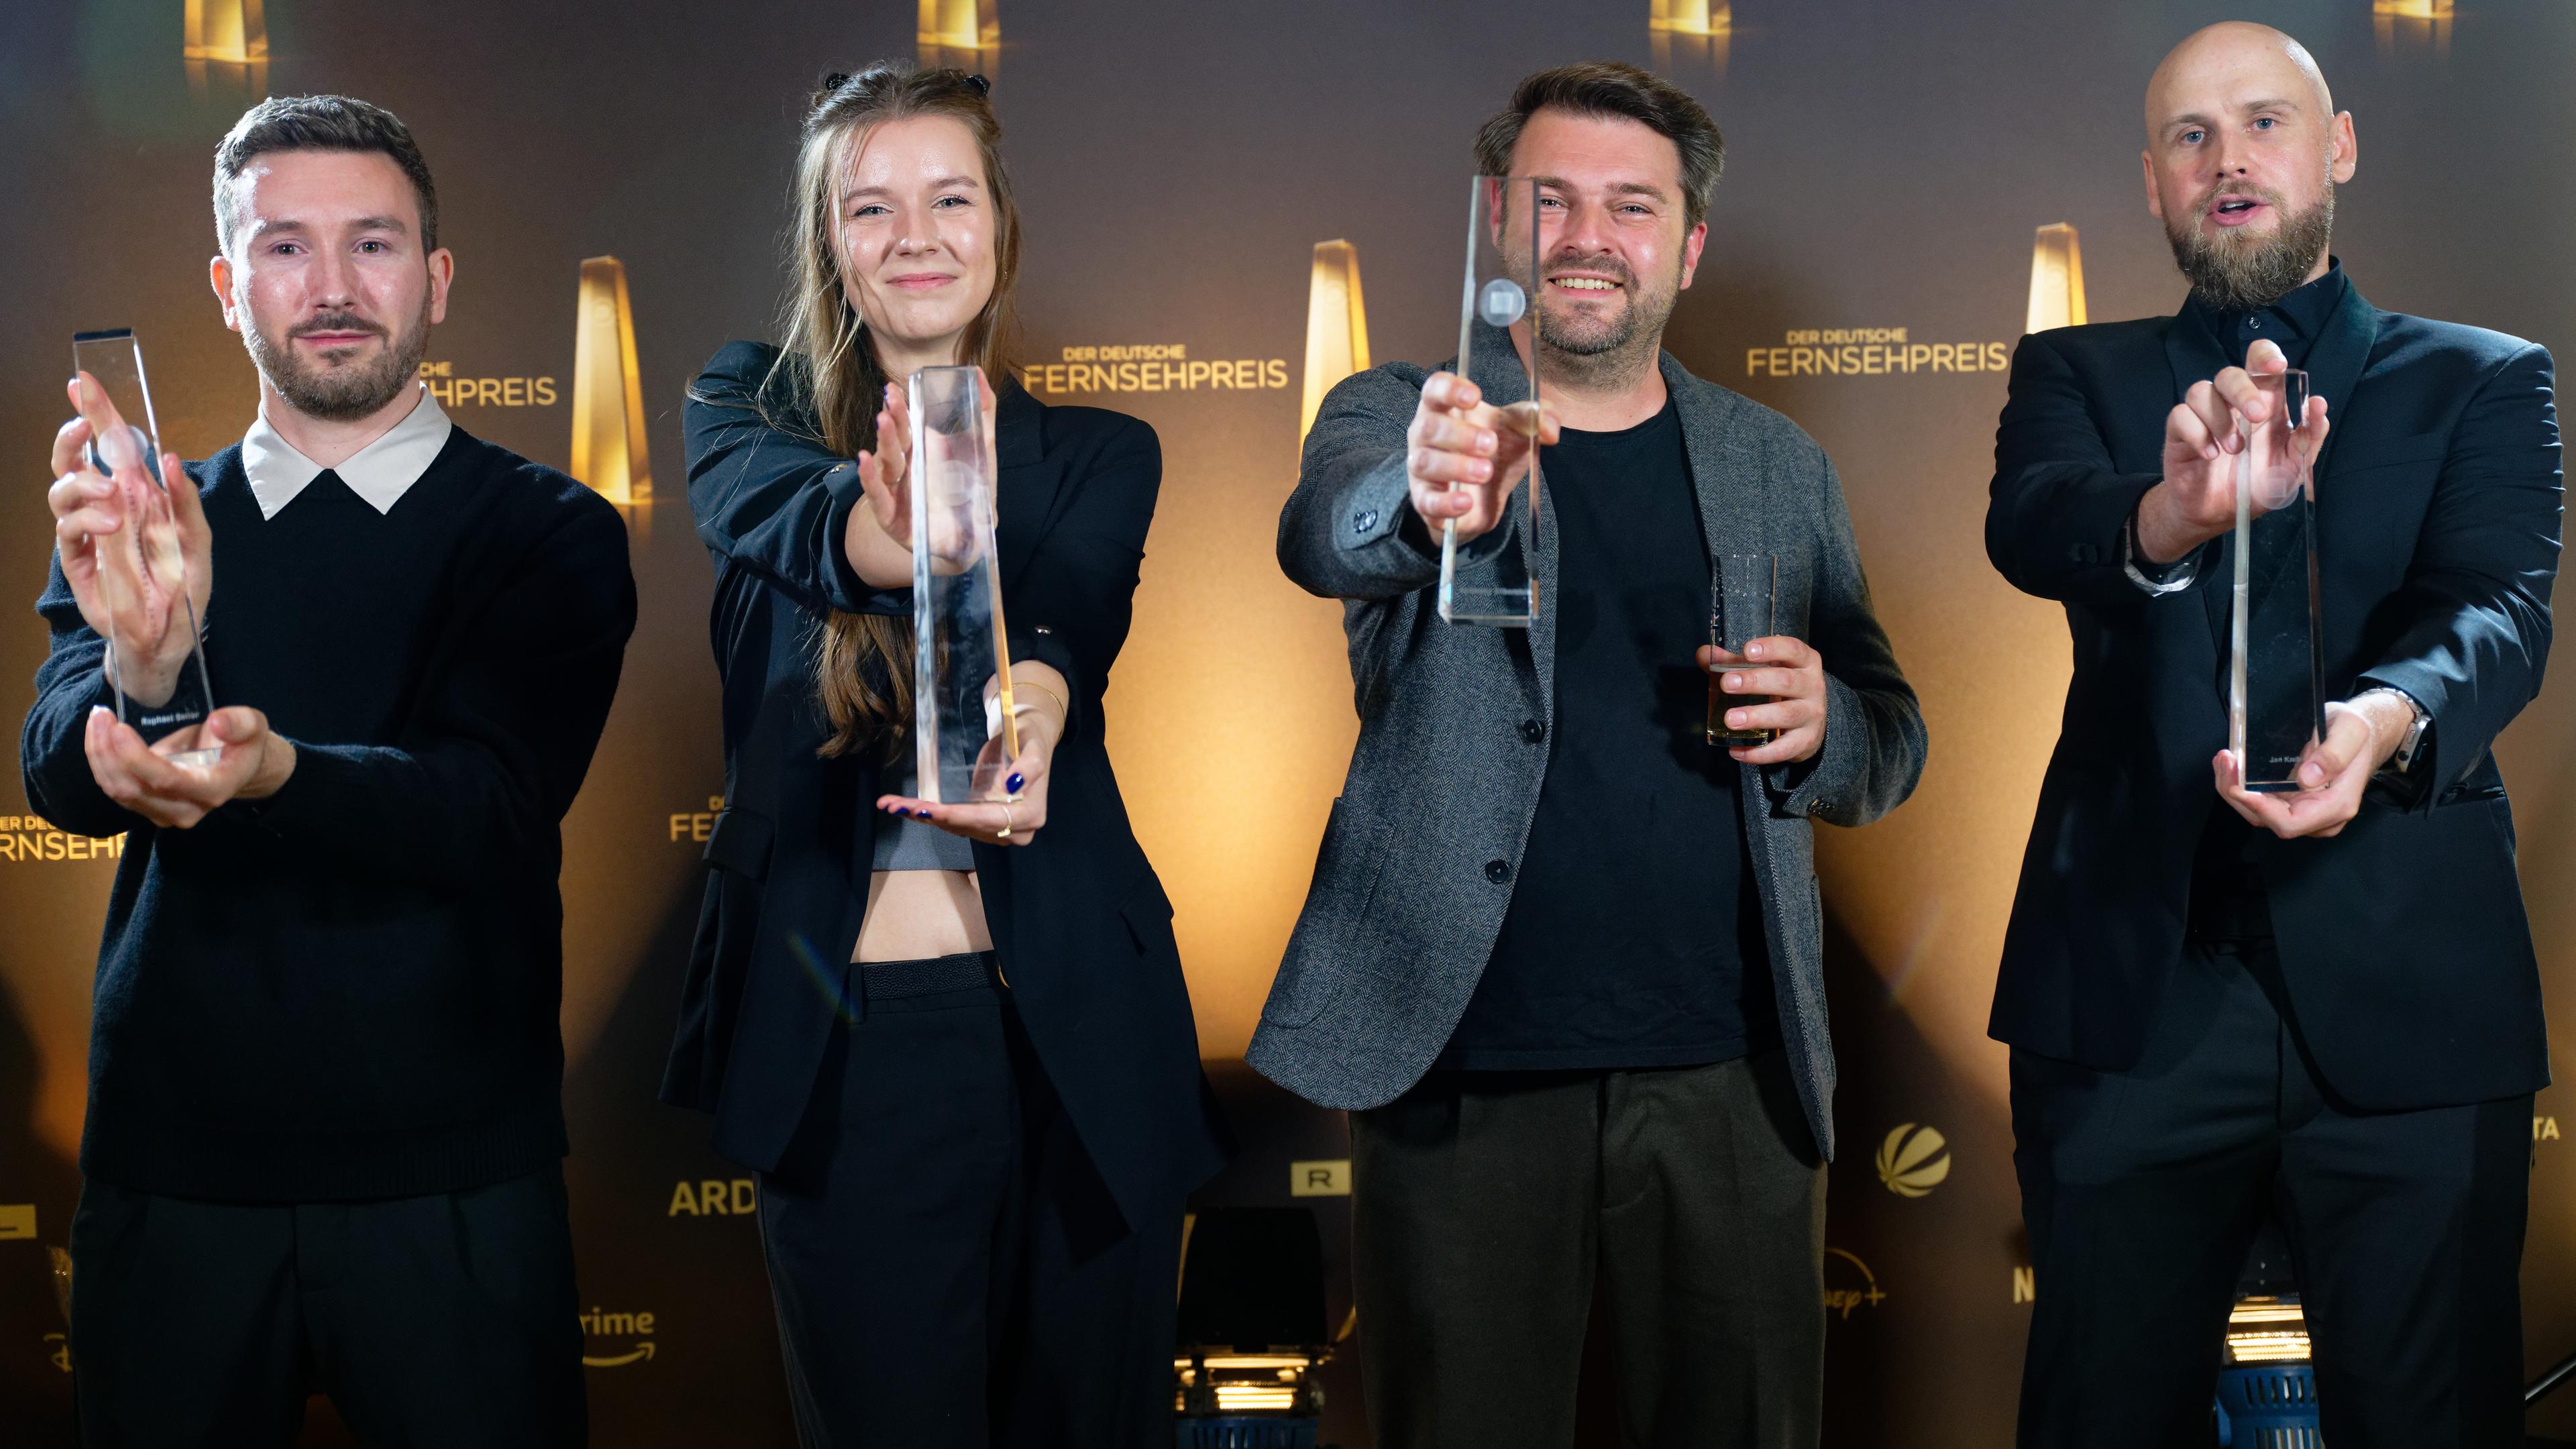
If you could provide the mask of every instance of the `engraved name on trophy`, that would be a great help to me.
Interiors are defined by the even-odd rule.
[[[1505,411],[1501,424],[1536,438],[1540,384],[1534,368],[1524,362],[1523,343],[1535,357],[1535,309],[1539,301],[1538,182],[1524,178],[1477,177],[1472,186],[1469,244],[1456,374],[1479,387],[1485,402]],[[1491,532],[1471,540],[1459,540],[1454,519],[1443,524],[1437,608],[1447,622],[1527,628],[1540,608],[1534,568],[1540,518],[1541,473],[1536,446],[1530,447],[1526,471]]]
[[[201,725],[215,707],[180,529],[160,473],[161,448],[138,342],[129,328],[74,334],[75,372],[95,385],[106,400],[107,422],[89,444],[89,465],[113,480],[124,527],[100,544],[98,579],[103,599],[113,617],[140,620],[156,638],[166,629],[186,631],[187,655],[161,678],[148,659],[120,659],[120,640],[108,639],[108,666],[118,717],[150,744]],[[165,751],[170,762],[193,768],[210,768],[221,754],[218,748]],[[140,654],[143,641],[123,641],[129,654]]]
[[[2307,438],[2300,430],[2310,396],[2308,374],[2295,370],[2255,381],[2270,401],[2266,421],[2256,423],[2237,417],[2243,448],[2237,455],[2237,518],[2232,541],[2233,584],[2228,711],[2230,743],[2247,792],[2270,793],[2296,791],[2296,771],[2306,749],[2323,731],[2322,667],[2312,467]]]
[[[1014,799],[1004,786],[1019,751],[995,541],[996,479],[992,429],[976,367],[927,367],[912,374],[907,387],[911,426],[911,501],[914,580],[916,796],[934,803],[959,804]]]

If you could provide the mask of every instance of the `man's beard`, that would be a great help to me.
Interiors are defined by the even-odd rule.
[[[374,415],[410,386],[426,353],[430,327],[427,296],[411,327],[395,335],[350,313],[336,313],[303,320],[288,335],[283,344],[274,343],[252,323],[243,327],[245,344],[259,370],[298,413],[325,421],[352,421]],[[385,346],[371,363],[303,363],[294,347],[294,338],[310,332],[365,331],[388,337]]]
[[[1575,313],[1571,305],[1561,309],[1546,304],[1556,295],[1543,278],[1535,323],[1537,339],[1575,373],[1608,376],[1633,363],[1639,352],[1651,358],[1678,298],[1678,278],[1661,289],[1641,288],[1632,270],[1617,256],[1581,257],[1563,255],[1554,259],[1557,268],[1599,273],[1620,282],[1618,293],[1624,304],[1613,314],[1599,319]]]
[[[2242,187],[2223,188],[2230,193],[2258,198],[2280,211],[2280,220],[2270,235],[2250,236],[2224,228],[2216,237],[2204,235],[2198,222],[2207,212],[2206,199],[2178,224],[2170,217],[2166,226],[2176,263],[2204,304],[2227,313],[2261,311],[2306,282],[2330,243],[2334,206],[2333,184],[2329,179],[2317,203],[2296,214],[2281,208],[2277,193]]]

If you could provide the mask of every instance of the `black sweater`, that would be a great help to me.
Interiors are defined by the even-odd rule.
[[[175,1196],[267,1202],[351,1200],[450,1192],[540,1170],[566,1151],[562,1119],[560,830],[604,725],[637,608],[622,522],[609,504],[570,478],[455,430],[423,476],[383,516],[327,471],[270,520],[261,517],[234,447],[192,466],[214,536],[215,585],[206,620],[206,656],[217,704],[256,706],[298,750],[294,773],[272,798],[223,806],[189,831],[159,830],[104,797],[83,756],[84,716],[105,698],[101,639],[83,624],[58,566],[39,607],[53,634],[21,745],[29,803],[56,826],[89,837],[129,833],[109,904],[95,988],[83,1172],[122,1186]]]

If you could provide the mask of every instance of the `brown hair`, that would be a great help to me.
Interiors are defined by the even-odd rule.
[[[846,159],[863,136],[880,123],[933,115],[960,119],[977,139],[995,212],[993,292],[962,338],[959,361],[1003,376],[1021,248],[1019,218],[998,148],[1001,133],[984,78],[953,68],[923,69],[899,62],[879,62],[858,74],[826,76],[803,122],[788,236],[790,286],[781,310],[782,354],[772,379],[785,370],[796,401],[809,404],[818,441],[845,458],[875,447],[875,420],[888,382],[861,316],[848,300],[839,242],[838,193]],[[913,709],[913,627],[908,617],[831,613],[818,632],[815,682],[832,733],[820,753],[835,757],[867,743],[880,743],[891,760],[899,748]],[[770,417],[771,424],[804,431],[801,422]]]
[[[390,112],[362,100],[334,95],[269,98],[245,112],[217,146],[213,183],[213,203],[220,250],[229,254],[235,219],[234,186],[252,161],[263,154],[291,151],[328,151],[382,154],[393,161],[413,186],[418,204],[423,254],[437,250],[437,205],[433,178],[420,150],[405,124]]]
[[[1703,222],[1724,165],[1724,144],[1718,128],[1702,105],[1682,88],[1626,62],[1583,62],[1533,74],[1518,83],[1509,106],[1486,123],[1474,141],[1480,175],[1510,176],[1512,152],[1528,119],[1543,108],[1596,117],[1623,117],[1641,122],[1673,142],[1680,154],[1686,231]]]

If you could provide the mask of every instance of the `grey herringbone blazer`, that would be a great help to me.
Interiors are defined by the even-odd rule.
[[[1404,441],[1426,369],[1396,362],[1351,377],[1331,391],[1306,441],[1299,483],[1282,513],[1277,552],[1287,576],[1314,594],[1342,599],[1360,731],[1344,787],[1329,816],[1312,884],[1247,1057],[1263,1074],[1323,1106],[1360,1110],[1390,1101],[1420,1079],[1446,1044],[1482,973],[1502,923],[1541,789],[1554,713],[1556,542],[1544,489],[1535,567],[1543,606],[1530,630],[1445,625],[1436,614],[1437,558],[1399,530],[1409,510]],[[1903,802],[1918,781],[1928,748],[1918,705],[1874,616],[1839,482],[1821,447],[1786,417],[1688,373],[1668,354],[1660,365],[1676,401],[1709,553],[1777,555],[1779,629],[1814,643],[1830,676],[1827,732],[1819,755],[1796,766],[1742,767],[1743,830],[1765,927],[1788,1058],[1819,1150],[1831,1157],[1834,1072],[1821,975],[1822,919],[1812,861],[1811,820],[1861,826]]]

